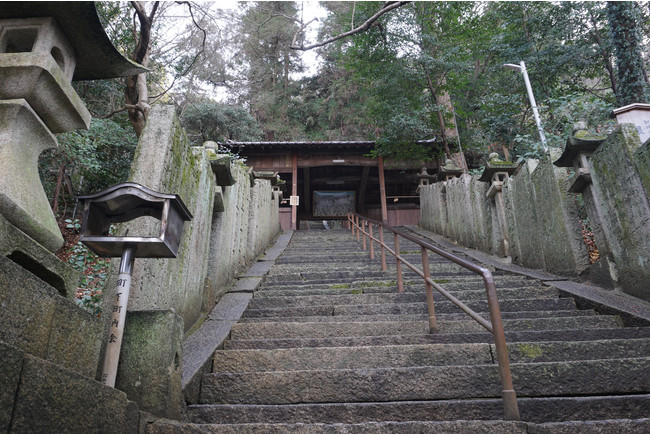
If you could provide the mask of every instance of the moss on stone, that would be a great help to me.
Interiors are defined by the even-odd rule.
[[[534,359],[541,357],[543,353],[541,346],[534,344],[520,344],[516,346],[521,353],[521,354],[527,358]]]
[[[580,130],[574,133],[575,138],[586,140],[603,140],[606,138],[605,136],[592,133],[586,130]]]
[[[397,281],[365,281],[357,284],[357,286],[364,287],[388,287],[397,285]]]

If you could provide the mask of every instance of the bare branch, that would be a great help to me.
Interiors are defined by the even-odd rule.
[[[386,2],[380,10],[359,26],[349,31],[330,38],[324,41],[306,46],[302,45],[295,45],[298,35],[303,32],[306,25],[301,26],[294,36],[290,49],[305,51],[315,48],[323,46],[333,42],[367,30],[384,14],[390,11],[398,8],[410,2],[411,1],[397,1],[395,2]]]
[[[207,38],[207,31],[199,25],[195,18],[192,10],[192,6],[190,2],[183,1],[179,1],[178,4],[183,4],[187,5],[193,24],[201,31],[203,35],[202,39],[201,48],[196,54],[189,65],[185,69],[180,75],[185,76],[194,65],[201,54],[203,54],[205,50],[205,46]],[[177,80],[175,76],[174,81]]]
[[[142,111],[142,110],[139,106],[130,104],[125,104],[125,105],[119,108],[113,110],[109,113],[105,115],[99,116],[94,116],[97,118],[102,119],[106,119],[111,117],[118,113],[131,109]]]
[[[306,23],[302,25],[301,26],[299,30],[294,34],[290,48],[295,49],[296,49],[295,46],[298,35],[303,32],[304,29],[310,24],[315,21],[319,21],[318,20],[317,18],[313,18],[313,19]]]

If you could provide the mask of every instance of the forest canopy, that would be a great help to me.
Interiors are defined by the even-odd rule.
[[[225,9],[217,2],[96,2],[98,11],[109,36],[123,54],[149,67],[149,74],[118,80],[77,82],[74,86],[95,117],[90,130],[59,135],[60,147],[42,156],[41,173],[51,196],[67,181],[76,193],[94,191],[124,179],[150,106],[173,103],[195,146],[205,141],[294,140],[375,140],[377,154],[401,157],[436,158],[463,150],[471,168],[479,166],[487,154],[496,151],[509,160],[540,156],[541,146],[521,73],[504,68],[503,64],[525,61],[549,145],[561,147],[576,120],[586,121],[592,130],[607,131],[615,125],[609,114],[614,107],[648,99],[648,43],[650,32],[648,3],[641,2],[241,2]]]

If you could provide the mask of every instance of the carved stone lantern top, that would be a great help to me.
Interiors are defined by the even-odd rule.
[[[435,175],[430,175],[427,171],[426,167],[422,167],[421,171],[417,174],[416,175],[418,179],[426,179],[431,180],[435,179]]]
[[[53,55],[58,64],[62,59],[64,64],[68,66],[72,54],[77,64],[72,66],[73,72],[68,79],[77,80],[106,79],[146,72],[145,68],[127,59],[114,47],[101,24],[93,2],[49,2],[5,1],[0,4],[0,20],[5,20],[0,26],[0,32],[12,32],[22,26],[33,27],[39,18],[53,18],[57,25],[57,30],[50,33],[57,41],[64,40],[64,44],[57,42],[52,48],[43,43],[47,38],[35,31],[31,31],[34,37],[33,41],[25,40],[23,35],[16,43],[24,46],[15,46],[10,52],[40,52],[44,50]],[[67,77],[68,67],[63,68]],[[64,49],[63,45],[68,45],[70,50]]]
[[[492,182],[495,174],[498,173],[502,173],[508,176],[512,174],[517,170],[518,164],[513,162],[503,161],[499,158],[499,154],[495,153],[491,153],[488,157],[489,159],[486,164],[485,168],[478,181],[487,182]]]
[[[574,127],[574,131],[572,136],[568,138],[562,154],[553,164],[558,167],[574,167],[574,173],[568,182],[568,191],[574,193],[581,193],[591,182],[591,176],[588,162],[588,158],[600,145],[605,140],[604,136],[591,133],[587,130],[586,122],[578,122]]]
[[[458,177],[463,174],[463,169],[455,165],[455,163],[450,159],[446,159],[444,165],[440,169],[439,176],[440,180],[448,180],[449,178]]]
[[[578,124],[578,128],[575,128],[573,135],[568,138],[562,154],[553,164],[558,167],[574,167],[574,159],[578,158],[579,154],[584,152],[591,153],[596,150],[599,145],[605,140],[604,136],[589,133],[589,132],[584,125]]]
[[[254,170],[253,175],[255,179],[264,179],[270,181],[271,185],[274,186],[278,185],[278,172],[266,171],[255,171]]]

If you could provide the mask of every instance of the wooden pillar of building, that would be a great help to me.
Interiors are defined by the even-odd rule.
[[[361,213],[365,212],[365,197],[367,185],[369,174],[370,166],[364,166],[362,170],[361,182],[360,183],[358,199],[357,204],[357,212]]]
[[[379,184],[380,189],[381,211],[382,222],[385,224],[388,224],[387,208],[386,195],[385,183],[384,168],[384,164],[383,157],[379,155],[378,160]]]
[[[291,229],[295,231],[297,228],[297,206],[298,208],[297,199],[297,163],[297,154],[293,152],[292,165],[292,190],[291,197],[292,195],[291,206]]]
[[[310,171],[309,167],[303,167],[303,173],[304,195],[303,199],[304,201],[304,209],[307,213],[311,213],[311,206],[310,183]]]

